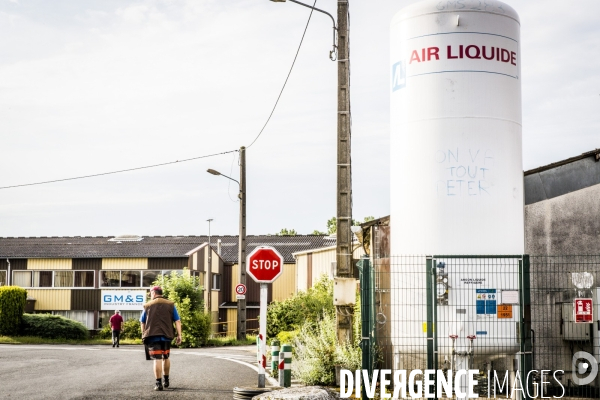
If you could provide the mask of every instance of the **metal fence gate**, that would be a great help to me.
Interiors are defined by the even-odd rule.
[[[477,390],[481,396],[504,397],[511,394],[513,385],[524,390],[513,393],[519,397],[529,398],[553,396],[560,397],[600,398],[600,378],[594,376],[600,357],[600,321],[598,316],[600,265],[600,256],[541,257],[524,255],[512,256],[472,256],[458,255],[380,257],[376,255],[370,260],[363,260],[361,270],[361,303],[363,314],[363,368],[401,370],[430,369],[447,371],[461,369],[479,369]],[[593,314],[590,323],[577,323],[573,320],[577,299],[591,299]]]

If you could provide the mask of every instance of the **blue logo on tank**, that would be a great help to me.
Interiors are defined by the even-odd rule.
[[[404,61],[400,61],[392,65],[392,90],[393,92],[406,86],[406,69]]]

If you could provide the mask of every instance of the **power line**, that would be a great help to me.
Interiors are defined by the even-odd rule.
[[[180,160],[147,166],[133,168],[109,172],[95,174],[61,179],[40,182],[0,187],[0,189],[6,189],[20,187],[39,185],[58,182],[74,180],[89,178],[120,173],[151,168],[163,166],[173,164],[186,162],[204,158],[227,154],[240,151],[238,149],[229,151],[196,157]]]
[[[269,122],[276,108],[288,81],[296,61],[301,47],[311,19],[314,10],[311,9],[302,37],[297,50],[296,54],[292,63],[289,71],[282,88],[270,114],[262,129],[260,131],[257,136],[246,148],[250,148],[257,140],[261,135]],[[313,9],[316,4],[318,0],[314,0]]]

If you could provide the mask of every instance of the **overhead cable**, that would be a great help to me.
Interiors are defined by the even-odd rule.
[[[39,185],[51,183],[59,182],[82,179],[101,176],[133,171],[163,166],[173,164],[186,162],[204,158],[227,154],[240,151],[238,149],[229,151],[196,157],[168,162],[146,166],[138,167],[115,171],[101,173],[82,176],[67,178],[32,183],[15,185],[0,187],[0,189],[5,189],[29,186]]]
[[[311,9],[304,31],[300,42],[295,56],[287,76],[279,94],[270,114],[267,120],[262,128],[256,137],[246,148],[250,148],[257,140],[261,135],[272,117],[280,99],[288,81],[296,61],[301,47],[311,19],[314,10]],[[318,1],[315,0],[313,6],[314,7]]]

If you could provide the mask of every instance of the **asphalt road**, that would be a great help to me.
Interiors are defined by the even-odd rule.
[[[232,399],[234,386],[257,386],[257,372],[253,368],[256,359],[254,346],[195,349],[173,349],[171,356],[170,388],[160,392],[153,391],[155,381],[152,370],[153,361],[146,361],[142,346],[132,346],[122,345],[119,349],[108,346],[29,345],[0,345],[0,399],[208,399]]]

